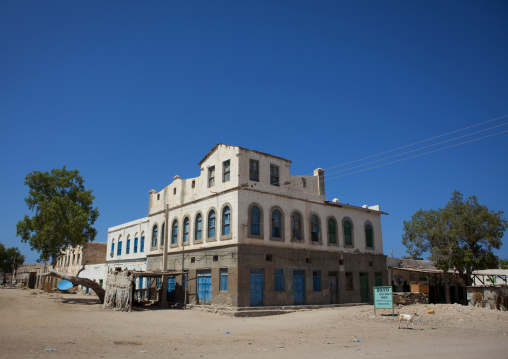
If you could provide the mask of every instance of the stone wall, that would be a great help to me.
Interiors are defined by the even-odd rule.
[[[407,292],[409,293],[399,292],[395,292],[397,293],[393,293],[393,304],[396,305],[408,305],[420,303],[423,304],[428,304],[429,302],[429,295],[424,293],[416,293]]]

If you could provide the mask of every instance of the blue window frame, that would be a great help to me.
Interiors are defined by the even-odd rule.
[[[272,237],[275,238],[280,238],[282,237],[281,224],[281,212],[277,210],[273,210],[272,215]]]
[[[172,244],[177,244],[178,230],[178,223],[176,219],[175,219],[173,223],[172,230]]]
[[[144,246],[145,238],[143,235],[141,238],[140,248],[140,252],[143,253],[144,251]]]
[[[122,247],[122,241],[119,241],[118,243],[117,252],[117,256],[120,256],[121,255]]]
[[[157,247],[157,225],[154,225],[152,233],[152,247]]]
[[[195,237],[195,240],[201,240],[202,238],[202,215],[199,213],[196,217]]]
[[[213,210],[211,210],[209,214],[208,221],[208,238],[214,238],[215,236],[215,211]]]
[[[127,239],[126,250],[126,254],[129,254],[130,252],[130,239],[131,238]]]
[[[321,271],[319,270],[315,270],[317,271],[313,271],[313,291],[318,292],[316,291],[321,291]]]
[[[111,254],[114,254],[115,245],[114,241],[111,245]]]
[[[257,206],[253,206],[250,211],[250,234],[253,235],[260,235],[261,221],[261,214],[260,210]]]
[[[143,277],[139,277],[138,284],[138,289],[142,289],[143,287]]]
[[[228,289],[228,269],[226,268],[221,268],[220,271],[220,291],[227,291]]]
[[[222,226],[222,235],[229,235],[230,233],[230,210],[229,206],[226,206],[223,211]]]
[[[284,291],[284,280],[283,269],[275,269],[274,272],[274,291]]]
[[[189,219],[187,216],[184,220],[184,236],[183,238],[184,242],[188,242],[189,238],[189,227],[190,227],[189,223]]]
[[[134,244],[133,253],[137,253],[138,245],[138,239],[136,236],[134,239]]]

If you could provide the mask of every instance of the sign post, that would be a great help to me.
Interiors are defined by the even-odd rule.
[[[392,309],[392,315],[394,315],[393,298],[392,286],[379,286],[373,287],[374,297],[374,311],[376,316],[376,309]]]

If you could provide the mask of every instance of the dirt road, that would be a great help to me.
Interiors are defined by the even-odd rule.
[[[401,313],[409,313],[416,310],[419,314],[412,329],[397,329],[397,319],[386,309],[383,315],[374,316],[373,306],[347,307],[313,310],[268,317],[240,318],[228,317],[196,310],[141,310],[129,313],[117,312],[103,309],[95,297],[66,294],[41,294],[37,291],[13,289],[0,289],[0,358],[259,358],[483,358],[508,358],[508,313],[453,305],[415,305],[399,309]],[[432,308],[436,314],[426,314]]]

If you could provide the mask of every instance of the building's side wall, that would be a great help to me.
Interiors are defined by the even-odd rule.
[[[106,259],[107,249],[107,243],[88,243],[86,247],[83,250],[82,258],[81,263],[88,265],[94,264],[105,263]]]
[[[337,295],[337,303],[356,303],[361,302],[360,273],[367,273],[368,279],[369,303],[373,303],[372,289],[375,285],[375,277],[376,273],[382,276],[382,285],[388,285],[388,279],[385,255],[361,254],[299,250],[297,249],[291,250],[258,246],[240,246],[239,253],[239,277],[238,300],[239,306],[250,306],[250,269],[263,269],[264,277],[263,306],[294,305],[294,285],[293,278],[294,270],[305,270],[305,304],[332,304],[330,289],[330,276],[335,274],[338,280]],[[284,277],[284,291],[274,291],[274,269],[282,269]],[[320,271],[321,290],[314,291],[313,284],[313,271]],[[346,289],[346,273],[351,273],[353,278],[353,290]]]
[[[238,249],[236,245],[228,245],[219,247],[196,250],[187,250],[168,254],[167,261],[167,269],[170,271],[175,271],[179,272],[183,270],[189,271],[189,283],[187,295],[187,302],[193,304],[198,304],[197,289],[197,274],[199,270],[211,270],[211,305],[238,306]],[[147,270],[150,271],[158,270],[162,265],[162,255],[148,256],[147,261]],[[228,272],[228,287],[227,291],[220,291],[220,268],[227,268]],[[176,294],[176,301],[183,302],[182,281],[182,276],[176,276],[177,289]]]

